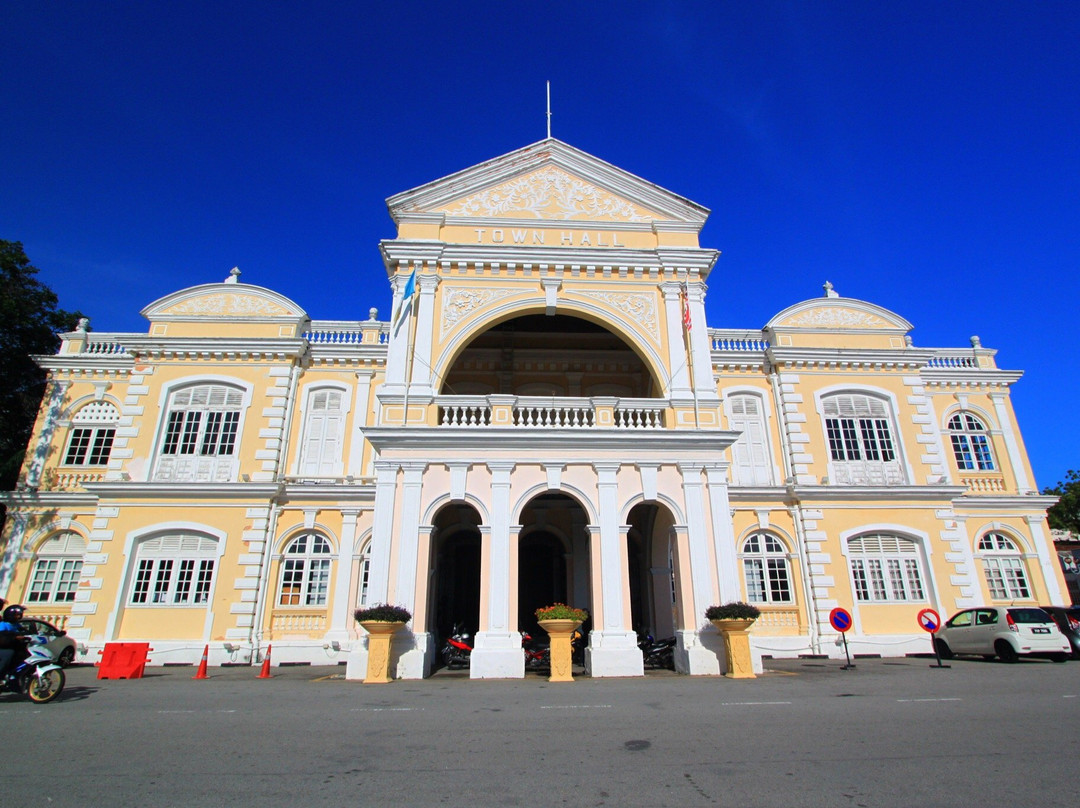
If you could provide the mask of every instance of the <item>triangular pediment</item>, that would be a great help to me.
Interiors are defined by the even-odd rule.
[[[644,225],[659,222],[681,223],[699,231],[708,215],[708,209],[555,139],[547,139],[387,199],[391,214],[396,222],[418,215],[439,215],[449,220],[484,220],[491,219],[610,222]]]

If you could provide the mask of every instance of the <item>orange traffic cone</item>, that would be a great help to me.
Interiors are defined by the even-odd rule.
[[[272,644],[268,646],[267,651],[262,666],[261,671],[257,678],[264,679],[273,678],[270,672],[270,665],[272,648]]]
[[[208,679],[207,673],[208,653],[208,644],[204,649],[196,675],[191,678],[195,679]]]

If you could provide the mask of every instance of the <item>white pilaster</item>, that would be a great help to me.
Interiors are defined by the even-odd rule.
[[[369,575],[368,602],[373,604],[387,601],[389,591],[390,562],[393,540],[395,505],[399,464],[389,461],[375,461],[376,487],[374,505],[374,519],[371,543],[371,557]]]
[[[675,282],[665,282],[660,285],[664,301],[670,373],[668,396],[673,399],[692,399],[692,391],[690,385],[686,345],[683,335],[683,327],[680,302],[681,285]],[[711,368],[707,378],[712,379]],[[705,322],[703,316],[701,322]]]
[[[435,311],[435,293],[439,283],[439,276],[432,274],[417,276],[418,297],[416,314],[417,320],[413,354],[409,393],[410,397],[420,398],[434,396],[432,384],[432,342]]]
[[[1028,476],[1011,417],[1005,402],[1006,393],[990,393],[989,396],[994,406],[996,416],[999,424],[1016,481],[1018,491],[1021,495],[1033,492],[1032,484]]]
[[[597,476],[597,509],[599,514],[600,558],[592,561],[599,564],[600,572],[603,626],[594,625],[586,652],[586,664],[593,677],[644,675],[642,654],[637,647],[636,635],[625,623],[624,608],[629,596],[629,583],[623,575],[623,559],[626,552],[625,542],[618,520],[619,512],[617,474],[620,465],[619,461],[597,461],[592,464]]]
[[[470,678],[524,678],[524,656],[521,650],[521,639],[516,626],[516,616],[512,625],[510,611],[510,587],[512,571],[510,562],[511,474],[516,464],[512,461],[489,461],[487,465],[491,473],[492,524],[489,539],[489,562],[481,571],[481,586],[487,595],[486,627],[476,633],[470,668]]]
[[[726,475],[726,465],[719,463],[704,465],[708,487],[708,493],[719,591],[718,602],[725,603],[742,599],[739,577],[739,569]]]
[[[1047,598],[1050,604],[1061,604],[1066,602],[1059,587],[1056,572],[1058,562],[1055,553],[1051,553],[1052,544],[1043,530],[1044,518],[1040,516],[1024,516],[1031,535],[1032,542],[1036,550],[1042,575],[1045,582]]]
[[[331,623],[325,639],[341,641],[349,639],[348,628],[351,622],[351,610],[350,591],[353,556],[359,510],[342,510],[342,524],[333,593],[333,611],[331,615]]]

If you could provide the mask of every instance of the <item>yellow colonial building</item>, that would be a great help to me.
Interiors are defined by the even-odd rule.
[[[366,643],[351,614],[359,604],[387,601],[405,606],[415,615],[395,645],[394,674],[404,679],[428,676],[450,627],[459,622],[474,631],[473,678],[524,676],[520,631],[534,627],[534,609],[558,600],[588,609],[586,668],[592,676],[642,675],[636,632],[677,637],[676,667],[689,675],[724,672],[723,643],[702,614],[709,605],[740,599],[764,612],[751,634],[756,668],[764,655],[843,654],[827,616],[838,605],[852,612],[851,650],[888,656],[931,648],[915,617],[925,607],[945,614],[976,603],[1062,603],[1065,590],[1044,514],[1051,499],[1038,496],[1009,394],[1021,373],[998,369],[992,348],[917,348],[906,319],[874,303],[841,296],[826,282],[823,296],[789,305],[758,329],[709,328],[705,315],[706,282],[719,254],[698,241],[708,210],[555,139],[547,139],[387,200],[398,235],[380,244],[392,298],[391,317],[338,321],[315,320],[296,302],[238,278],[182,289],[145,307],[146,333],[67,332],[57,355],[37,358],[50,377],[18,490],[2,495],[9,508],[0,567],[0,594],[64,625],[91,662],[108,641],[151,641],[151,664],[195,663],[208,643],[211,663],[258,661],[272,643],[274,662],[347,663],[348,676],[363,677]]]

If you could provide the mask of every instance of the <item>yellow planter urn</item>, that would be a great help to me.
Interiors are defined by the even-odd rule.
[[[756,619],[714,619],[710,621],[723,637],[727,659],[727,670],[724,675],[730,678],[755,678],[748,634]]]
[[[358,622],[368,634],[368,651],[366,676],[363,680],[364,684],[381,683],[388,683],[392,681],[388,674],[388,670],[392,637],[398,631],[405,627],[405,621],[386,621],[366,620]]]
[[[582,621],[570,619],[540,619],[537,624],[550,636],[550,682],[572,682],[572,638],[575,631],[582,625]]]

